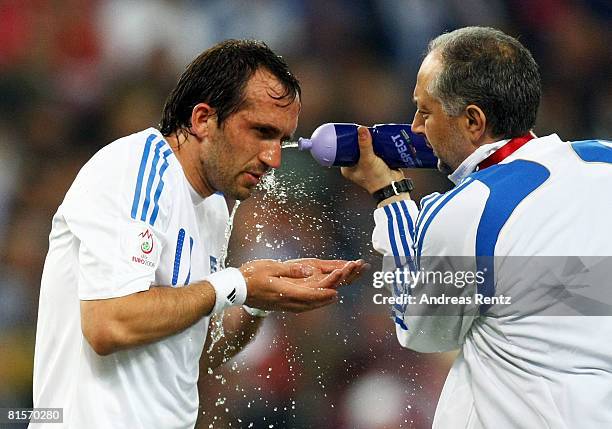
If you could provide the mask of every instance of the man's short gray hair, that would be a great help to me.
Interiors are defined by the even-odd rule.
[[[431,82],[428,89],[431,94],[440,101],[445,112],[452,116],[459,116],[469,104],[475,104],[485,112],[490,133],[495,137],[510,138],[525,134],[534,127],[541,94],[541,83],[538,67],[530,52],[516,39],[496,29],[485,27],[465,27],[439,36],[431,41],[428,47],[427,56],[433,52],[440,55],[442,60],[442,70]]]

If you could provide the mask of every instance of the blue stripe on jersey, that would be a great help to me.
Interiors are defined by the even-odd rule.
[[[137,210],[139,205],[143,179],[150,150],[152,142],[155,138],[155,134],[150,134],[147,139],[144,148],[143,153],[140,164],[135,190],[132,208],[131,212],[131,216],[134,220],[136,218]]]
[[[389,204],[393,207],[395,213],[396,219],[397,224],[400,237],[400,241],[401,241],[405,256],[410,257],[411,253],[410,252],[410,247],[408,244],[406,237],[406,232],[404,227],[404,223],[400,212],[399,205],[396,203]]]
[[[409,229],[409,233],[413,240],[413,243],[415,239],[416,241],[415,232],[413,221],[410,215],[409,209],[408,209],[407,205],[404,200],[401,200],[400,203],[403,211],[407,220]]]
[[[612,163],[612,147],[603,144],[599,141],[595,140],[588,140],[571,143],[571,147],[582,160],[586,162],[593,162]]]
[[[413,259],[414,255],[414,244],[416,241],[416,237],[414,225],[412,218],[411,218],[409,210],[404,200],[401,200],[400,203],[408,223],[408,230],[410,235],[412,239],[412,246],[411,248],[412,252],[408,261],[410,270],[416,272],[417,269]]]
[[[394,314],[394,319],[395,323],[399,325],[403,330],[409,330],[408,327],[402,319],[395,315]]]
[[[395,262],[396,267],[401,267],[401,262],[395,238],[394,225],[393,218],[390,210],[388,205],[383,207],[387,217],[388,234],[389,236],[391,247]]]
[[[168,156],[173,153],[172,149],[168,149],[162,153],[164,161],[160,169],[159,174],[159,182],[154,197],[154,208],[151,216],[149,222],[151,226],[154,226],[158,214],[159,208],[159,199],[163,189],[164,185],[163,176],[169,164],[168,160]]]
[[[469,184],[473,182],[469,177],[460,184],[451,191],[447,193],[441,195],[440,197],[444,197],[443,201],[438,205],[425,222],[422,228],[422,231],[419,231],[419,224],[417,221],[417,228],[416,259],[416,266],[420,268],[420,259],[422,248],[426,233],[431,223],[437,214],[449,201]],[[424,218],[424,214],[423,216],[418,220],[422,220]],[[433,206],[433,202],[429,207],[428,208]],[[441,255],[431,255],[434,256],[443,256]]]
[[[188,274],[184,283],[184,285],[188,285],[190,280],[191,270],[192,254],[193,246],[194,242],[193,237],[190,237],[190,253],[189,266],[189,270]]]
[[[394,223],[392,213],[388,205],[383,207],[387,217],[388,223],[388,233],[392,251],[394,258],[396,267],[398,268],[402,267],[402,264],[395,238]],[[401,317],[398,316],[404,314],[406,307],[399,304],[392,305],[392,313],[394,321],[404,330],[408,330],[408,328]],[[400,237],[402,237],[403,231],[403,223],[398,211],[396,204],[392,203],[394,209],[398,215],[397,222],[400,233]],[[397,284],[394,280],[393,291],[395,296],[400,296],[404,292],[399,289]],[[407,256],[410,261],[410,254],[408,251]],[[405,243],[405,234],[403,240]]]
[[[420,204],[421,209],[423,209],[428,202],[433,199],[443,194],[436,192],[426,196],[421,199]]]
[[[542,165],[531,161],[521,160],[517,160],[504,164],[498,164],[472,174],[470,177],[486,185],[490,191],[477,228],[475,250],[477,270],[484,273],[484,282],[478,286],[478,293],[491,297],[495,294],[494,271],[494,262],[493,258],[496,246],[501,230],[517,206],[531,193],[545,182],[550,176],[549,170]],[[482,305],[480,309],[481,314],[486,312],[492,305]]]
[[[420,212],[416,222],[415,241],[416,242],[424,219],[436,203],[436,202],[444,197],[447,193],[443,194],[438,194],[429,199],[429,198],[425,201],[422,200],[422,209]]]
[[[404,251],[404,255],[411,271],[416,271],[412,257],[411,247],[408,243],[406,237],[406,232],[404,226],[404,222],[400,212],[400,205],[397,203],[392,203],[391,206],[393,207],[396,217],[400,238]],[[410,219],[407,213],[406,218]],[[411,234],[410,229],[407,234]]]
[[[176,286],[178,282],[178,278],[179,274],[181,258],[184,241],[185,235],[185,230],[181,227],[178,233],[175,255],[173,270],[172,282],[172,286]]]
[[[152,165],[150,170],[146,188],[146,196],[144,202],[140,220],[145,221],[151,199],[151,192],[153,183],[155,178],[157,174],[157,165],[159,161],[160,155],[160,148],[166,143],[162,140],[156,144],[154,152],[154,156],[152,161]]]

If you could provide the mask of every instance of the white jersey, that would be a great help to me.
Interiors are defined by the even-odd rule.
[[[151,128],[118,140],[103,148],[82,168],[53,219],[49,250],[46,260],[41,285],[34,368],[33,398],[35,407],[58,407],[64,410],[63,425],[53,424],[53,428],[166,428],[190,428],[195,425],[199,403],[197,385],[200,358],[208,329],[208,317],[179,333],[153,343],[104,356],[96,354],[81,332],[80,301],[121,297],[155,287],[183,287],[216,271],[223,243],[228,212],[224,197],[217,193],[203,200],[190,186],[172,149],[156,129]]]
[[[445,294],[458,299],[448,305],[423,301],[423,305],[394,305],[392,309],[398,339],[402,346],[423,352],[433,352],[462,349],[447,378],[432,425],[437,428],[612,428],[612,299],[612,263],[612,144],[602,141],[563,142],[555,135],[531,140],[498,164],[475,172],[476,165],[508,141],[482,146],[467,159],[451,177],[457,186],[444,194],[435,193],[422,199],[420,210],[412,200],[397,202],[375,210],[374,248],[385,255],[386,270],[407,266],[416,271],[456,270],[455,262],[483,273],[483,278],[462,289],[423,284],[413,289],[392,285],[397,297],[406,292],[419,299],[428,294],[439,297]],[[456,256],[453,262],[440,256]],[[475,293],[480,293],[481,303],[476,302]],[[497,299],[482,302],[482,296]],[[590,276],[594,271],[604,276]]]

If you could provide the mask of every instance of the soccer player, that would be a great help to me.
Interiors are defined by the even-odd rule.
[[[468,286],[405,282],[390,284],[393,294],[414,296],[417,304],[396,304],[392,310],[398,340],[402,346],[423,352],[461,351],[448,376],[434,417],[434,428],[612,428],[612,303],[610,290],[612,243],[612,143],[599,140],[564,142],[555,134],[538,138],[532,132],[541,95],[539,70],[530,52],[515,39],[493,28],[468,27],[444,34],[432,40],[419,71],[413,95],[417,108],[412,126],[414,132],[424,135],[439,159],[438,169],[447,173],[456,186],[445,194],[435,193],[421,199],[420,210],[410,197],[411,183],[400,170],[392,170],[374,154],[368,129],[359,128],[360,160],[355,167],[343,168],[344,175],[373,194],[379,203],[375,213],[374,247],[386,257],[387,269],[405,268],[413,272],[433,273],[470,266],[475,277]],[[431,298],[451,298],[441,303]]]
[[[219,347],[211,353],[203,352],[210,316],[227,310],[236,328],[216,345],[229,344],[238,351],[256,332],[265,310],[307,311],[336,302],[338,285],[355,277],[364,261],[325,261],[312,259],[283,263],[270,260],[251,261],[236,269],[219,266],[228,212],[224,196],[240,200],[247,198],[265,173],[281,164],[281,143],[296,130],[300,108],[300,86],[284,62],[262,42],[234,40],[223,42],[202,53],[189,65],[165,104],[160,130],[151,128],[117,140],[102,149],[82,168],[53,219],[49,248],[42,279],[36,342],[33,393],[35,407],[63,407],[64,428],[189,428],[195,425],[198,409],[198,373],[221,362]]]

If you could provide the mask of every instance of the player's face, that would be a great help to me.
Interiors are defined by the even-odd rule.
[[[215,125],[210,131],[209,144],[203,146],[200,157],[203,170],[213,188],[232,198],[243,200],[250,196],[254,187],[259,183],[261,176],[273,168],[278,168],[281,163],[281,143],[291,137],[297,127],[300,104],[298,98],[290,103],[288,99],[274,99],[284,93],[283,87],[273,75],[264,70],[258,70],[248,82],[246,88],[246,103],[239,111],[229,116],[220,128]]]
[[[461,130],[459,117],[452,117],[445,113],[439,100],[431,95],[429,91],[429,85],[441,70],[441,62],[439,57],[434,53],[427,56],[421,66],[417,76],[417,82],[413,94],[413,98],[417,108],[412,125],[413,132],[423,134],[432,148],[438,159],[438,169],[447,174],[452,173],[471,152],[473,147]]]

